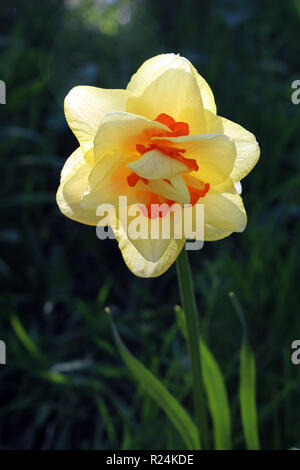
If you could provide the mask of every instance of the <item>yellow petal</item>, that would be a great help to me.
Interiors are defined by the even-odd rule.
[[[147,278],[160,276],[175,262],[186,240],[171,240],[163,254],[158,260],[153,262],[146,259],[127,238],[119,241],[119,247],[122,253],[123,259],[132,273],[140,277]],[[151,241],[152,248],[155,252],[155,246],[159,245],[160,241],[158,240]]]
[[[205,224],[204,228],[205,240],[206,241],[215,241],[220,240],[227,237],[232,234],[232,231],[219,228],[209,224]]]
[[[168,54],[162,54],[154,57],[144,62],[138,70],[132,77],[127,87],[128,90],[133,91],[140,88],[144,88],[148,84],[164,71],[170,68],[177,66],[182,67],[184,65],[188,64],[193,72],[197,81],[204,107],[210,111],[216,114],[216,107],[213,94],[209,86],[203,77],[199,74],[194,66],[186,59],[177,54],[170,53]]]
[[[150,202],[151,196],[149,193],[135,187],[131,187],[126,183],[121,187],[117,180],[113,178],[104,180],[94,189],[89,186],[82,196],[81,207],[97,210],[97,207],[101,204],[109,204],[117,208],[120,206],[129,206],[137,203],[146,205]]]
[[[178,195],[180,195],[180,198],[178,197],[174,200],[181,203],[182,204],[189,204],[190,202],[190,195],[188,189],[184,180],[182,176],[178,174],[174,176],[169,180],[171,184],[175,189],[176,190]]]
[[[86,163],[82,149],[79,146],[71,155],[66,161],[61,172],[60,182],[61,181],[62,182],[68,178],[70,178],[80,167]]]
[[[234,182],[238,182],[250,172],[258,161],[260,154],[259,146],[254,135],[239,125],[233,122],[219,116],[216,116],[208,111],[205,111],[208,132],[214,132],[223,133],[231,137],[235,143],[237,155],[234,167],[230,176]]]
[[[228,236],[233,232],[241,232],[245,229],[247,221],[247,216],[242,199],[237,193],[234,185],[229,178],[227,182],[212,189],[204,198],[199,199],[198,203],[193,208],[193,223],[195,227],[197,206],[203,204],[204,206],[204,241],[211,241],[218,240]],[[190,236],[187,231],[185,234],[187,238],[194,238],[194,236]],[[217,193],[216,188],[219,190],[223,189],[224,192]],[[197,221],[197,228],[202,221],[201,220]]]
[[[62,171],[61,183],[58,189],[56,197],[58,205],[62,213],[71,219],[89,225],[97,225],[98,219],[95,210],[82,209],[81,204],[81,199],[84,192],[88,186],[88,179],[91,169],[90,165],[86,161],[81,148],[78,148],[69,158],[66,162]]]
[[[157,150],[150,150],[138,159],[132,162],[127,166],[138,175],[144,178],[149,179],[170,179],[175,175],[182,172],[186,172],[190,171],[188,167],[183,163],[179,161],[174,158],[168,156]]]
[[[229,177],[226,181],[219,185],[215,186],[210,189],[210,195],[219,196],[221,200],[215,205],[218,206],[224,202],[224,196],[227,200],[226,205],[231,214],[231,219],[235,219],[237,223],[236,226],[239,226],[239,218],[240,220],[240,228],[242,228],[246,225],[247,219],[246,213],[243,204],[242,200],[238,193],[236,186]],[[232,225],[230,229],[224,227],[218,216],[214,221],[212,215],[216,217],[216,213],[212,214],[206,218],[205,215],[207,212],[204,213],[205,222],[204,229],[205,241],[214,241],[222,239],[228,236],[233,232],[238,230],[234,230]],[[232,210],[234,206],[228,205],[229,198],[238,206]],[[205,205],[205,201],[200,200],[199,203],[203,202]],[[213,222],[214,223],[208,223],[208,221]]]
[[[140,89],[144,88],[149,84],[166,69],[176,66],[176,61],[181,60],[180,56],[172,53],[168,54],[164,54],[158,55],[149,59],[143,63],[136,73],[132,76],[130,81],[127,86],[127,90],[131,91],[135,91],[136,89]]]
[[[155,57],[144,63],[129,83],[128,88],[131,92],[126,104],[126,111],[144,116],[150,119],[155,119],[160,113],[165,113],[171,116],[177,121],[188,122],[191,134],[205,132],[206,126],[206,122],[204,114],[204,106],[201,95],[201,89],[199,85],[199,78],[196,77],[194,69],[188,60],[175,54],[169,54],[161,56]]]
[[[178,137],[168,137],[156,138],[157,141],[162,140],[167,140],[177,144],[175,145],[186,149],[185,157],[196,160],[199,167],[199,171],[191,173],[194,177],[206,182],[208,182],[212,185],[217,185],[225,181],[229,176],[233,170],[235,164],[236,154],[235,144],[231,138],[225,135],[219,134],[203,134],[199,135],[194,135]]]
[[[225,181],[218,185],[213,186],[209,189],[209,193],[211,194],[230,193],[234,195],[238,193],[237,189],[235,185],[230,177],[228,177]]]
[[[208,194],[201,201],[204,205],[204,217],[205,223],[222,230],[233,232],[241,232],[246,228],[247,218],[242,199],[238,194],[227,193],[213,194]]]
[[[99,127],[100,122],[108,112],[119,111],[124,111],[126,102],[129,92],[125,90],[107,90],[90,86],[77,86],[71,90],[65,99],[65,112],[66,118],[71,129],[78,139],[80,144],[84,151],[88,150],[93,144],[94,138]]]
[[[131,205],[136,203],[147,204],[150,200],[151,195],[142,191],[138,191],[138,188],[129,186],[127,179],[130,172],[126,165],[131,157],[122,150],[116,150],[111,154],[103,156],[101,160],[95,164],[90,173],[88,178],[89,184],[82,197],[81,203],[81,207],[85,207],[91,209],[96,209],[101,204],[110,204],[118,208],[120,203],[123,205]],[[125,199],[120,202],[119,197],[126,197],[127,204],[124,203]]]
[[[178,202],[181,204],[189,204],[190,200],[190,196],[185,183],[181,175],[177,175],[170,179],[170,184],[166,181],[162,180],[149,180],[147,184],[140,180],[139,180],[135,186],[135,189],[141,191],[145,191],[159,195],[164,197],[169,200]]]
[[[115,112],[107,114],[101,123],[94,140],[94,150],[95,162],[98,162],[104,155],[111,154],[116,150],[120,150],[121,149],[129,154],[132,153],[134,159],[139,155],[136,149],[136,144],[148,145],[151,137],[159,135],[168,129],[165,125],[155,121],[150,121],[144,117],[124,112]]]
[[[90,188],[94,190],[110,182],[114,179],[115,180],[116,188],[115,186],[116,191],[121,193],[122,188],[127,181],[126,178],[129,173],[126,168],[126,164],[130,157],[122,149],[112,151],[110,154],[108,154],[103,156],[93,167],[90,174],[89,178]]]
[[[172,239],[168,240],[129,240],[129,239],[121,224],[112,227],[117,238],[122,255],[125,262],[132,273],[140,277],[146,278],[159,276],[165,272],[175,261],[184,245],[185,239],[177,240]]]
[[[205,80],[197,71],[194,67],[193,68],[197,81],[200,91],[204,107],[208,110],[215,114],[216,114],[217,111],[213,93],[207,82]]]

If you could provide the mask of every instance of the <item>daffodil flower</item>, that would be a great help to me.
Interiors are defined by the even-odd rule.
[[[144,217],[152,218],[151,208],[154,203],[164,203],[171,208],[174,203],[195,205],[204,204],[204,241],[218,240],[245,229],[247,219],[241,196],[241,181],[253,168],[259,157],[259,148],[254,135],[239,125],[217,115],[213,94],[209,86],[187,59],[174,54],[163,54],[147,60],[133,76],[125,90],[111,90],[88,86],[78,86],[72,89],[65,99],[65,114],[70,127],[79,141],[79,146],[66,162],[61,174],[61,181],[57,194],[57,202],[62,213],[72,219],[82,223],[96,226],[100,222],[96,212],[98,205],[106,203],[118,208],[120,195],[127,197],[128,204],[144,205]],[[133,273],[142,277],[155,277],[165,272],[176,259],[185,243],[185,236],[178,240],[171,234],[170,239],[131,239],[120,220],[116,220],[112,225],[126,264]]]

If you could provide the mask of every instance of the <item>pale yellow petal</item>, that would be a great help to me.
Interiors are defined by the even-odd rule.
[[[209,132],[223,133],[231,137],[235,143],[237,155],[234,167],[230,175],[233,181],[237,182],[244,178],[253,168],[259,159],[260,153],[260,149],[258,144],[254,135],[239,125],[233,122],[219,116],[216,116],[212,113],[206,111],[207,128]]]
[[[82,151],[79,147],[69,158],[66,162],[62,172],[61,183],[56,194],[57,203],[62,213],[70,219],[89,225],[97,225],[98,219],[95,210],[89,210],[81,208],[81,199],[84,192],[88,186],[88,179],[91,169],[90,165],[86,161]]]
[[[213,186],[209,189],[209,193],[212,194],[226,193],[230,193],[234,195],[238,193],[237,189],[235,186],[235,184],[229,176],[225,181],[218,185]]]
[[[144,145],[148,145],[151,138],[154,136],[160,135],[168,129],[165,125],[155,121],[150,121],[144,117],[124,112],[117,112],[107,114],[101,123],[94,140],[94,150],[95,162],[97,162],[105,155],[111,154],[116,150],[120,150],[121,149],[129,154],[132,153],[134,159],[141,155],[136,150],[136,144]]]
[[[160,113],[165,113],[171,116],[177,121],[182,121],[188,123],[192,134],[196,133],[205,132],[206,126],[206,122],[204,112],[204,107],[198,80],[195,74],[194,69],[190,62],[186,59],[174,54],[169,54],[150,59],[144,64],[133,77],[128,86],[131,94],[126,103],[126,111],[144,116],[150,119],[155,119]]]
[[[108,90],[90,86],[77,86],[71,90],[65,99],[65,112],[66,118],[71,129],[76,136],[82,148],[86,151],[93,145],[93,141],[102,119],[109,112],[120,111],[124,111],[126,102],[129,92],[125,90]]]
[[[144,88],[150,84],[153,80],[163,72],[171,68],[179,67],[180,68],[186,68],[194,73],[199,89],[204,107],[210,111],[216,114],[216,107],[213,94],[209,86],[203,77],[199,74],[194,66],[186,59],[177,54],[170,53],[168,54],[162,54],[154,57],[144,62],[138,70],[132,77],[127,87],[128,90],[133,91]]]
[[[170,67],[173,67],[177,60],[181,60],[180,56],[172,53],[164,54],[158,55],[149,59],[143,63],[134,75],[132,76],[130,81],[127,86],[127,90],[133,91],[144,88],[148,85],[158,76],[162,73],[162,71],[166,70]]]
[[[201,228],[200,224],[204,222],[204,241],[211,241],[218,240],[228,236],[233,232],[241,232],[245,229],[247,221],[246,212],[241,198],[236,191],[233,183],[228,181],[226,184],[228,192],[218,193],[213,191],[208,193],[204,198],[200,198],[197,204],[193,208],[193,225],[198,227],[199,232]],[[197,220],[197,226],[196,223],[196,210],[199,205],[204,205],[204,220]],[[187,231],[185,233],[188,238],[196,238]],[[226,189],[224,184],[219,186],[219,190],[223,185],[223,189]]]
[[[121,224],[117,226],[112,227],[117,238],[122,255],[125,262],[132,273],[140,277],[147,278],[160,276],[162,274],[174,263],[184,245],[185,241],[184,239],[176,240],[172,239],[168,240],[129,240]]]
[[[199,167],[199,171],[191,173],[194,177],[206,182],[208,182],[212,185],[217,185],[225,181],[232,172],[235,164],[236,156],[236,149],[233,140],[228,136],[220,134],[202,134],[200,135],[194,135],[178,137],[156,138],[155,141],[166,140],[175,143],[178,147],[186,149],[186,153],[184,155],[186,158],[195,159]]]
[[[159,195],[160,195],[169,200],[178,202],[182,204],[188,204],[190,201],[190,196],[185,183],[181,175],[177,175],[177,176],[170,179],[171,184],[166,181],[162,180],[149,180],[147,184],[143,181],[139,180],[134,188],[140,191],[145,191]]]
[[[223,229],[209,224],[205,224],[204,230],[205,236],[205,241],[215,241],[223,239],[227,237],[232,234],[232,231]]]
[[[78,169],[84,164],[86,163],[82,149],[79,146],[71,155],[66,161],[61,172],[60,182],[61,180],[61,182],[65,180],[69,177],[70,178],[75,172]]]
[[[89,176],[89,184],[82,197],[81,206],[95,209],[101,204],[110,204],[116,207],[138,203],[147,204],[150,199],[150,195],[144,192],[138,191],[138,188],[129,186],[127,178],[131,171],[126,166],[129,160],[130,156],[121,150],[115,150],[112,154],[104,156],[92,169]],[[123,199],[120,203],[120,195]],[[126,198],[126,203],[124,202]]]
[[[129,173],[130,172],[126,169],[126,165],[129,160],[130,156],[125,152],[121,149],[113,151],[109,154],[103,156],[99,161],[94,164],[91,172],[89,177],[89,181],[91,189],[97,189],[101,185],[110,182],[114,177],[116,186],[115,188],[117,192],[122,189],[123,185],[127,182],[126,178]]]
[[[184,240],[171,240],[163,254],[158,260],[153,262],[146,259],[143,256],[127,238],[119,241],[119,247],[122,253],[123,259],[132,273],[140,277],[148,278],[153,277],[157,277],[163,274],[176,260],[185,242]],[[151,243],[154,245],[159,245],[159,240],[155,240]]]
[[[204,205],[204,217],[205,223],[220,229],[233,232],[241,232],[246,228],[247,218],[242,199],[238,194],[227,193],[213,194],[208,194],[201,201]]]
[[[199,87],[204,107],[208,110],[215,114],[216,114],[217,111],[213,93],[211,89],[206,81],[197,71],[193,66],[193,68]]]
[[[183,175],[178,174],[174,176],[169,180],[171,184],[175,189],[180,197],[174,200],[181,203],[182,204],[189,204],[190,202],[190,195],[186,184],[182,176]]]
[[[149,179],[170,179],[175,175],[182,172],[186,172],[190,171],[188,167],[183,163],[169,156],[168,156],[157,150],[150,150],[138,159],[132,162],[127,166],[138,175],[144,178]]]

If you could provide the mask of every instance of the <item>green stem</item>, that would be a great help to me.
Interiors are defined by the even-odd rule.
[[[192,375],[193,383],[193,395],[194,401],[195,421],[199,435],[199,445],[201,449],[201,442],[204,449],[208,449],[208,439],[206,411],[204,400],[204,389],[202,375],[200,353],[200,334],[198,314],[196,303],[192,276],[187,254],[184,246],[176,262],[178,280],[182,305],[186,316],[187,332],[187,338]]]

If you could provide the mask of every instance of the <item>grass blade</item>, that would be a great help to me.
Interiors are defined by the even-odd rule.
[[[13,315],[12,315],[10,320],[11,322],[12,327],[15,333],[19,340],[30,355],[36,359],[40,359],[39,360],[43,358],[42,354],[39,349],[33,341],[21,323],[17,315],[15,314]]]
[[[248,333],[246,319],[241,305],[234,292],[230,292],[229,297],[240,320],[243,328],[243,338],[240,359],[240,380],[239,395],[242,423],[247,450],[259,450],[260,446],[259,441],[257,412],[256,401],[256,374],[255,359],[248,338]]]
[[[208,403],[213,423],[215,449],[220,450],[226,450],[231,448],[231,420],[229,403],[224,378],[217,362],[213,355],[208,348],[204,341],[200,338],[200,351],[202,366],[203,379],[206,393],[208,398]],[[186,334],[185,316],[183,311],[179,306],[175,306],[175,311],[178,324],[184,337]]]
[[[240,388],[239,393],[242,421],[246,444],[248,450],[258,450],[259,448],[258,426],[257,421],[256,397],[255,392],[255,359],[248,341],[244,335],[241,351],[240,380]]]
[[[208,399],[208,403],[213,422],[215,449],[218,450],[227,450],[231,449],[231,423],[229,403],[224,379],[218,363],[202,339],[200,339],[200,349],[204,382],[205,387]]]
[[[156,403],[166,414],[180,434],[189,450],[199,449],[199,445],[197,431],[196,427],[191,418],[177,400],[155,376],[131,354],[122,341],[114,324],[111,319],[112,327],[116,344],[123,360],[135,379],[136,379],[141,387]]]

